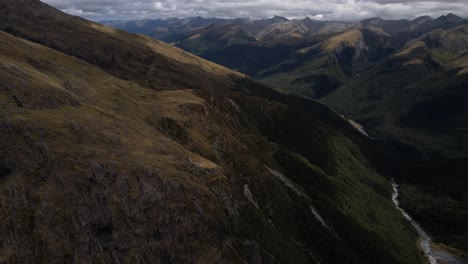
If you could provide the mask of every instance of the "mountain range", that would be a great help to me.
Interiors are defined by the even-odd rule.
[[[435,19],[425,16],[412,20],[386,20],[379,18],[366,19],[358,22],[337,22],[315,21],[308,18],[292,20],[277,16],[272,18],[259,20],[241,19],[219,22],[205,21],[208,26],[166,36],[162,40],[209,60],[246,74],[261,82],[270,86],[283,93],[304,96],[322,101],[342,114],[350,116],[362,123],[377,137],[402,141],[425,153],[439,153],[445,156],[466,156],[467,151],[459,143],[463,129],[458,125],[465,122],[444,121],[454,110],[460,118],[465,110],[462,92],[444,86],[456,87],[465,85],[468,62],[467,54],[468,44],[468,21],[452,14]],[[418,106],[431,104],[433,120],[426,121],[420,116],[426,110]],[[447,101],[452,95],[459,101],[443,112],[437,107],[443,107],[439,101]],[[456,132],[443,138],[434,131],[442,128],[448,133]],[[435,140],[430,143],[420,139],[429,137]],[[424,86],[427,92],[421,93],[418,85]],[[185,19],[183,24],[190,24],[191,19]],[[120,28],[128,30],[124,24]]]
[[[398,141],[409,146],[422,155],[435,155],[447,157],[466,157],[468,151],[465,136],[466,97],[464,90],[468,68],[468,20],[449,14],[435,19],[425,16],[410,20],[385,20],[381,18],[371,18],[356,22],[319,21],[308,18],[291,20],[278,16],[268,19],[255,20],[249,19],[226,20],[206,19],[207,26],[166,36],[162,40],[209,60],[241,72],[285,94],[294,94],[322,101],[337,111],[362,123],[370,133],[379,138]],[[186,25],[192,23],[200,25],[201,18],[170,20]],[[121,29],[131,30],[125,26],[132,22],[118,24]]]
[[[457,152],[451,148],[452,136],[463,131],[464,127],[455,125],[464,116],[466,52],[459,50],[465,22],[451,15],[440,19],[448,25],[430,29],[439,19],[422,22],[425,32],[390,33],[376,27],[364,28],[357,23],[321,22],[302,33],[295,22],[279,17],[258,21],[206,19],[178,19],[155,22],[112,22],[113,26],[130,24],[138,33],[171,32],[158,35],[174,44],[169,44],[144,35],[134,34],[66,14],[37,0],[2,0],[0,4],[0,243],[0,263],[429,263],[418,243],[418,235],[392,202],[391,177],[401,182],[402,205],[434,235],[434,242],[452,254],[467,256],[466,162],[463,145]],[[346,96],[357,87],[370,91],[369,87],[356,85],[370,77],[385,83],[393,79],[397,76],[421,76],[390,97],[362,97],[356,92],[350,100],[363,100],[363,104],[348,106]],[[194,54],[227,54],[243,48],[242,56],[282,53],[267,62],[252,57],[252,64],[245,60],[248,71],[216,64],[179,48],[192,46]],[[442,134],[448,138],[440,151],[409,143],[395,131],[419,131],[432,140],[434,131],[443,124],[452,132]],[[301,89],[264,85],[285,72],[298,73],[301,67],[311,68]],[[362,110],[366,104],[395,107],[395,112],[380,111],[400,121],[399,125],[380,132],[379,111]],[[372,139],[339,114],[346,111],[364,124]],[[405,104],[413,110],[401,114],[395,102],[403,103],[413,91],[422,99]],[[318,81],[316,75],[335,85],[325,92],[310,84]],[[438,119],[424,122],[426,112],[447,107]],[[383,28],[387,24],[378,18],[367,22]],[[279,25],[277,29],[267,30],[271,23]],[[151,29],[138,28],[147,23]],[[385,87],[375,93],[389,92]],[[302,23],[317,24],[307,19]],[[217,43],[222,32],[224,39]]]

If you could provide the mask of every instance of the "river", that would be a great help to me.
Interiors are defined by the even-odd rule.
[[[430,264],[468,264],[468,260],[462,258],[447,251],[440,247],[434,246],[432,243],[431,237],[424,230],[419,223],[418,223],[402,208],[400,206],[398,198],[399,198],[399,186],[392,177],[391,182],[393,190],[392,200],[396,207],[401,213],[411,224],[415,229],[419,236],[419,243]],[[366,131],[362,125],[351,119],[346,118],[344,115],[341,115],[342,118],[346,120],[358,131],[368,138],[373,139]]]
[[[391,183],[393,189],[392,200],[396,207],[401,213],[411,224],[416,230],[419,236],[419,243],[427,258],[430,264],[468,264],[468,261],[465,260],[451,253],[440,248],[433,247],[431,238],[415,220],[402,208],[400,206],[398,198],[399,198],[399,186],[392,177]]]

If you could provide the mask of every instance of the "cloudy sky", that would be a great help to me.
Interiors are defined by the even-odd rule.
[[[182,17],[200,16],[205,17],[242,17],[263,18],[278,15],[290,18],[308,17],[324,20],[356,20],[378,16],[388,19],[415,18],[422,15],[437,17],[444,14],[453,13],[463,17],[468,17],[468,0],[229,0],[223,1],[215,0],[83,0],[41,0],[68,13],[84,17],[93,20],[107,20]]]

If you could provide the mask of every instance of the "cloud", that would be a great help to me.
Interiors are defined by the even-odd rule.
[[[328,20],[358,20],[366,18],[379,16],[388,19],[415,18],[422,15],[429,15],[435,17],[449,13],[454,13],[463,17],[468,17],[468,6],[465,0],[333,0],[230,0],[223,1],[216,0],[41,0],[68,13],[94,20],[105,20],[157,18],[202,16],[203,17],[243,17],[262,18],[277,15],[293,18],[309,16],[317,19]]]

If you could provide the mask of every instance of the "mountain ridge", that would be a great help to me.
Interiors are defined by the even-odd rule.
[[[323,104],[301,97],[283,95],[242,75],[146,37],[124,33],[61,13],[34,0],[2,1],[0,12],[3,21],[0,31],[0,141],[2,148],[0,158],[0,261],[12,263],[39,262],[49,263],[78,262],[155,263],[306,263],[315,262],[338,263],[426,263],[424,256],[417,246],[415,233],[391,202],[391,186],[381,170],[385,146],[370,140],[354,129],[349,123]],[[113,43],[125,52],[114,52],[105,43]],[[114,56],[116,64],[105,63]],[[147,53],[155,57],[141,60]],[[159,90],[165,84],[172,90]]]

